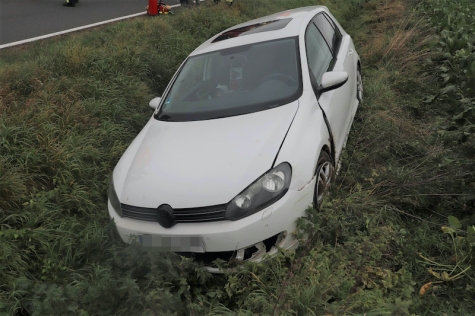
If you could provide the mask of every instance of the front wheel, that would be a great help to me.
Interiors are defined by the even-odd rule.
[[[327,192],[333,178],[334,172],[334,168],[332,160],[330,156],[326,151],[322,151],[318,160],[316,174],[316,181],[315,185],[313,203],[314,201],[314,207],[316,210],[320,210],[323,203],[325,193]]]
[[[362,76],[360,66],[358,66],[357,73],[357,98],[360,104],[361,103],[363,102],[364,93]]]

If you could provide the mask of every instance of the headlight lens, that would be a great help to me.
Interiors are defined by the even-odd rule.
[[[122,217],[121,204],[119,200],[114,187],[114,183],[112,175],[111,176],[111,177],[108,190],[108,197],[111,204],[113,208],[116,212],[118,215]]]
[[[229,202],[226,209],[225,218],[231,220],[238,220],[253,214],[263,209],[279,200],[287,191],[289,187],[291,178],[291,166],[287,163],[282,163],[269,171],[255,181],[248,187]]]
[[[262,184],[264,189],[270,192],[277,192],[281,191],[284,187],[285,183],[285,174],[281,171],[279,171],[272,174],[266,174],[263,179]]]

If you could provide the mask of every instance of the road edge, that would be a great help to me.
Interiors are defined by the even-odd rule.
[[[48,34],[36,37],[18,41],[0,45],[0,50],[2,49],[16,46],[29,43],[36,41],[45,39],[53,37],[86,29],[110,23],[119,21],[136,17],[148,14],[144,11],[139,13],[134,14],[117,18],[111,19],[104,21],[86,25],[58,32]],[[169,6],[172,8],[181,6],[179,4]]]

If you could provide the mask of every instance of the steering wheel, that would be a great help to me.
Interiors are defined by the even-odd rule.
[[[199,89],[195,94],[196,98],[197,101],[201,101],[207,99],[209,99],[208,98],[210,94],[208,90],[209,89],[201,88],[203,89]]]
[[[266,76],[260,80],[257,86],[258,86],[265,82],[266,81],[273,80],[277,80],[282,82],[290,86],[291,85],[297,84],[297,81],[293,78],[289,76],[282,73],[273,73]]]
[[[191,94],[193,102],[194,101],[201,101],[207,99],[213,94],[214,88],[213,89],[214,82],[210,81],[206,81],[199,85],[199,87],[194,90]]]

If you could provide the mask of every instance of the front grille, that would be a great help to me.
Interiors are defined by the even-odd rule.
[[[174,210],[175,221],[178,223],[197,222],[207,222],[224,220],[226,204],[221,205],[211,206],[195,208],[175,209]],[[125,217],[140,220],[157,222],[157,208],[148,208],[133,206],[121,203],[122,217]]]

